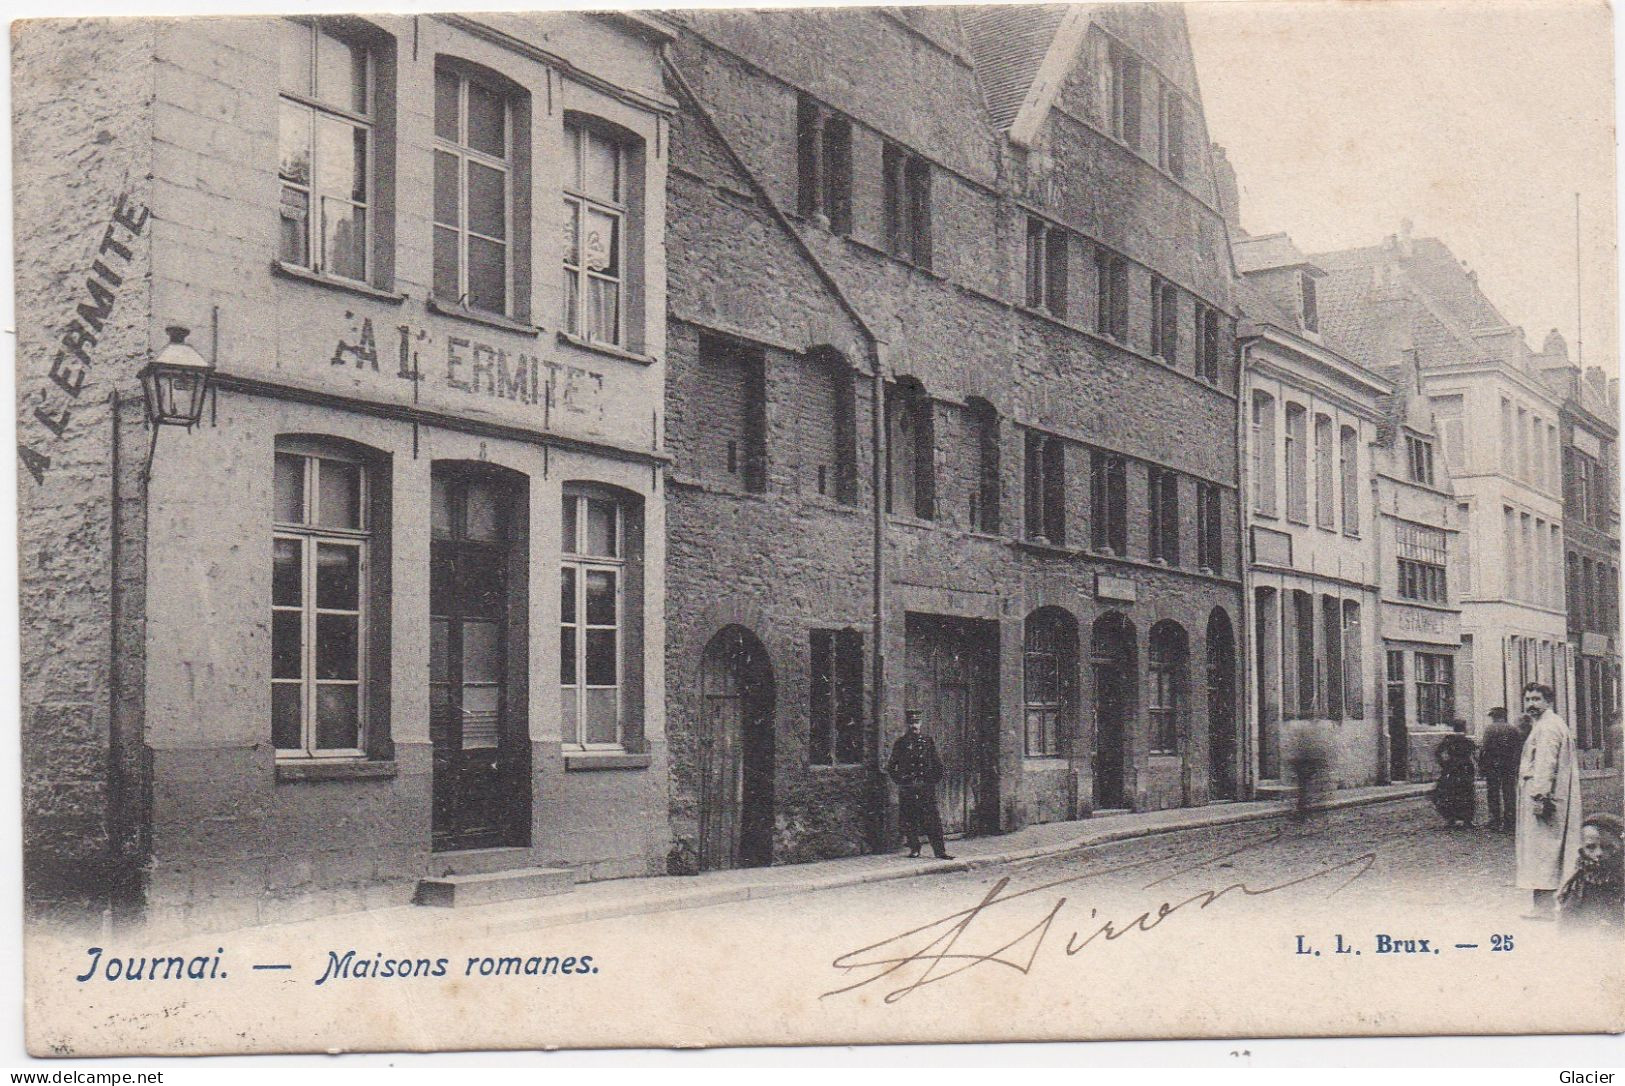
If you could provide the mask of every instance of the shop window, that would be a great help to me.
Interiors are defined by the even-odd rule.
[[[1060,438],[1028,430],[1025,441],[1025,503],[1027,537],[1037,542],[1060,546],[1065,545],[1065,445]]]
[[[798,103],[797,145],[798,153],[798,212],[806,218],[820,217],[827,228],[838,234],[847,235],[851,229],[852,176],[851,141],[851,121],[823,107],[811,99],[803,97]]]
[[[1059,757],[1065,755],[1075,713],[1075,677],[1078,665],[1078,635],[1075,620],[1060,608],[1043,608],[1028,615],[1024,630],[1023,678],[1025,725],[1025,752],[1028,757]]]
[[[887,248],[893,256],[929,271],[932,264],[931,171],[926,161],[896,145],[888,143],[883,147],[883,193]]]
[[[641,215],[642,144],[632,134],[583,115],[569,114],[565,126],[565,230],[563,323],[566,333],[593,343],[636,348],[639,330],[637,256],[641,249]]]
[[[279,143],[280,221],[279,260],[286,265],[339,279],[388,285],[392,272],[390,194],[380,180],[393,175],[393,44],[385,35],[345,18],[280,19],[276,24],[279,58],[278,139]]]
[[[278,758],[359,757],[381,755],[387,738],[387,669],[387,553],[381,544],[387,530],[387,486],[373,462],[343,444],[287,439],[279,441],[274,461],[271,592],[271,736]]]
[[[1032,308],[1045,310],[1054,316],[1064,318],[1067,314],[1067,268],[1068,238],[1065,229],[1030,216],[1027,223],[1027,269],[1026,304]]]
[[[1153,560],[1178,566],[1180,558],[1179,476],[1176,472],[1152,466],[1148,471],[1148,510],[1150,555]]]
[[[1121,456],[1096,450],[1091,453],[1091,545],[1094,550],[1122,556],[1127,554],[1127,506],[1126,463]]]
[[[634,498],[603,488],[570,486],[563,497],[560,614],[560,673],[564,744],[574,748],[639,750],[641,746],[642,577],[642,509]]]
[[[1454,716],[1454,688],[1453,659],[1450,655],[1418,652],[1414,655],[1417,720],[1422,725],[1440,727],[1449,725]]]
[[[433,293],[441,303],[502,316],[524,317],[528,308],[528,279],[522,231],[528,219],[527,155],[528,110],[524,94],[494,74],[443,58],[436,64],[434,114]]]
[[[810,637],[811,664],[810,715],[811,728],[809,754],[813,765],[860,765],[865,759],[863,692],[863,635],[856,630],[812,630]]]

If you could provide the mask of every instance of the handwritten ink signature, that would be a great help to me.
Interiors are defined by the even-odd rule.
[[[890,979],[900,985],[886,992],[884,1002],[895,1003],[926,986],[936,984],[986,964],[1029,974],[1046,939],[1070,899],[1059,896],[1037,920],[1011,937],[1009,927],[996,934],[983,921],[999,908],[1054,888],[1161,861],[1166,857],[1155,857],[1074,875],[1006,894],[1011,878],[1001,877],[976,905],[841,955],[831,965],[846,974],[868,973],[855,982],[824,993],[821,999],[850,992]],[[1232,893],[1255,898],[1348,873],[1326,896],[1334,896],[1368,872],[1376,862],[1377,852],[1368,852],[1259,889],[1240,881],[1201,890],[1177,902],[1166,900],[1122,925],[1107,919],[1087,935],[1074,929],[1063,947],[1068,958],[1076,955],[1100,938],[1110,942],[1133,932],[1149,932],[1189,905],[1202,910]],[[1265,845],[1281,837],[1278,831],[1198,862],[1148,884],[1148,888],[1224,858]],[[989,949],[970,948],[1004,939]],[[974,926],[980,939],[967,937]],[[1005,909],[993,922],[1010,914]]]

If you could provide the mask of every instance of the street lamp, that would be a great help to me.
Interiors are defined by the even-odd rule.
[[[169,425],[191,427],[200,421],[214,366],[185,341],[190,329],[172,324],[165,329],[170,341],[138,374],[144,392],[147,420],[154,430],[147,466],[149,476],[160,426]]]

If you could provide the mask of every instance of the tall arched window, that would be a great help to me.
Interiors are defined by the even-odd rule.
[[[1154,626],[1150,633],[1148,664],[1150,695],[1151,754],[1179,754],[1188,703],[1188,639],[1183,627],[1171,621],[1163,621]]]
[[[1076,623],[1072,616],[1060,608],[1048,607],[1031,612],[1024,625],[1024,656],[1025,754],[1030,757],[1056,757],[1066,754],[1075,719],[1075,677],[1077,670],[1078,635]]]

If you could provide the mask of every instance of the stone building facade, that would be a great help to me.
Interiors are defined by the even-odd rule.
[[[1411,237],[1408,225],[1381,245],[1311,256],[1328,274],[1322,285],[1329,331],[1379,368],[1413,356],[1437,429],[1437,446],[1432,450],[1435,473],[1441,456],[1453,480],[1459,557],[1462,648],[1470,658],[1470,678],[1457,678],[1454,715],[1469,722],[1472,734],[1481,732],[1489,708],[1520,705],[1523,684],[1537,680],[1555,688],[1558,712],[1569,715],[1573,704],[1572,668],[1564,601],[1564,525],[1558,431],[1560,399],[1545,383],[1521,330],[1509,324],[1480,289],[1475,278],[1439,239]]]
[[[1613,767],[1618,759],[1621,665],[1619,500],[1618,495],[1618,386],[1597,367],[1582,368],[1570,360],[1566,343],[1554,329],[1547,338],[1538,361],[1548,386],[1561,398],[1559,437],[1563,461],[1566,604],[1569,648],[1574,669],[1574,695],[1571,724],[1585,765]]]
[[[423,877],[553,866],[586,878],[660,871],[665,861],[663,394],[666,350],[664,209],[671,114],[658,54],[670,31],[636,15],[56,21],[23,26],[14,42],[18,271],[26,867],[30,900],[133,905],[187,926],[287,920],[322,911],[408,901]],[[164,345],[175,325],[214,371],[201,425],[147,433],[136,372]]]
[[[1282,233],[1234,238],[1242,324],[1245,491],[1248,531],[1248,626],[1253,663],[1249,721],[1256,737],[1257,774],[1264,787],[1291,786],[1293,752],[1302,743],[1319,740],[1328,748],[1330,779],[1340,786],[1362,786],[1382,780],[1384,743],[1376,682],[1378,589],[1376,515],[1370,483],[1383,399],[1392,389],[1385,380],[1349,358],[1322,331],[1316,288],[1323,273]]]
[[[670,346],[666,443],[672,454],[667,657],[674,871],[781,862],[886,849],[895,837],[883,762],[910,716],[935,736],[947,770],[941,801],[949,832],[988,833],[1115,808],[1161,809],[1243,794],[1249,757],[1240,725],[1241,600],[1231,266],[1183,18],[1172,6],[674,13],[670,73],[679,108],[672,146]]]

